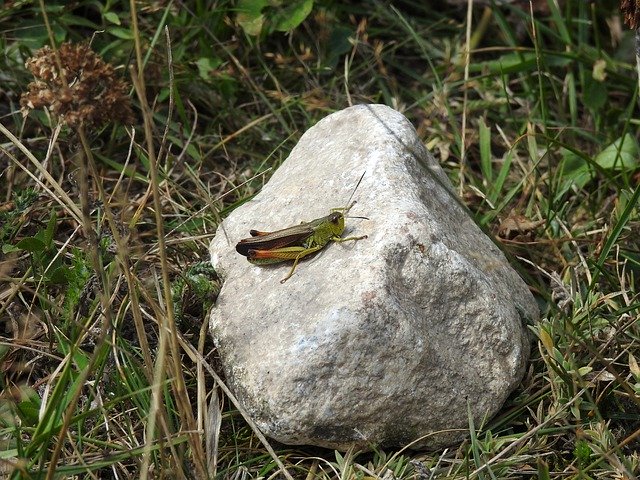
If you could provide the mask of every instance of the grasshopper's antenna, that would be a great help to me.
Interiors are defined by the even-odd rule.
[[[351,203],[351,200],[363,179],[366,173],[366,169],[361,176],[351,194],[347,203],[346,207],[341,208],[344,212],[345,216],[352,207],[356,202]],[[356,217],[349,217],[352,218],[358,218]]]
[[[354,189],[351,194],[347,203],[347,209],[350,208],[349,205],[357,189],[361,183],[366,173],[366,170],[365,170],[359,179]]]

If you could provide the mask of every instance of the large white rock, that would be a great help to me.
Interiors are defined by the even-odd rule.
[[[446,176],[428,152],[405,117],[387,106],[361,105],[332,114],[307,131],[287,159],[253,200],[235,210],[220,226],[210,248],[213,265],[225,281],[210,320],[210,330],[220,354],[229,385],[265,434],[286,444],[308,444],[341,449],[379,445],[403,445],[427,434],[419,446],[440,447],[463,439],[468,425],[468,403],[477,423],[495,414],[521,379],[530,352],[526,323],[538,319],[538,308],[526,286],[491,240],[479,229],[457,199]],[[289,271],[290,263],[264,267],[252,265],[233,248],[252,228],[272,231],[329,214],[331,208],[344,206],[363,171],[365,175],[353,198],[358,202],[349,214],[367,216],[370,220],[348,219],[345,235],[369,235],[359,242],[331,243],[318,254],[301,261],[293,276],[283,285],[279,282]]]

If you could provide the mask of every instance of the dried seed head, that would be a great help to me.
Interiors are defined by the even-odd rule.
[[[20,103],[26,115],[30,109],[47,108],[55,115],[59,116],[63,122],[72,127],[83,125],[90,126],[100,126],[112,120],[127,124],[134,121],[128,92],[129,86],[116,74],[113,66],[103,61],[88,45],[65,43],[59,46],[60,68],[56,61],[55,52],[47,46],[37,51],[34,56],[27,60],[25,67],[35,76],[35,81],[28,84],[28,91],[22,94]]]
[[[620,7],[624,17],[624,21],[631,29],[635,29],[640,28],[640,0],[621,0]]]

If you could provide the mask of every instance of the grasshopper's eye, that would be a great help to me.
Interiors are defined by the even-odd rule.
[[[339,223],[340,217],[341,215],[338,213],[333,213],[331,216],[330,220],[332,223],[337,225]]]

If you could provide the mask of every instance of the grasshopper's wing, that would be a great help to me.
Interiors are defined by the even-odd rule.
[[[257,234],[249,238],[242,239],[236,246],[237,252],[244,256],[248,256],[250,250],[271,250],[284,247],[299,245],[306,239],[313,234],[314,230],[311,225],[306,224],[271,232],[256,232]]]

